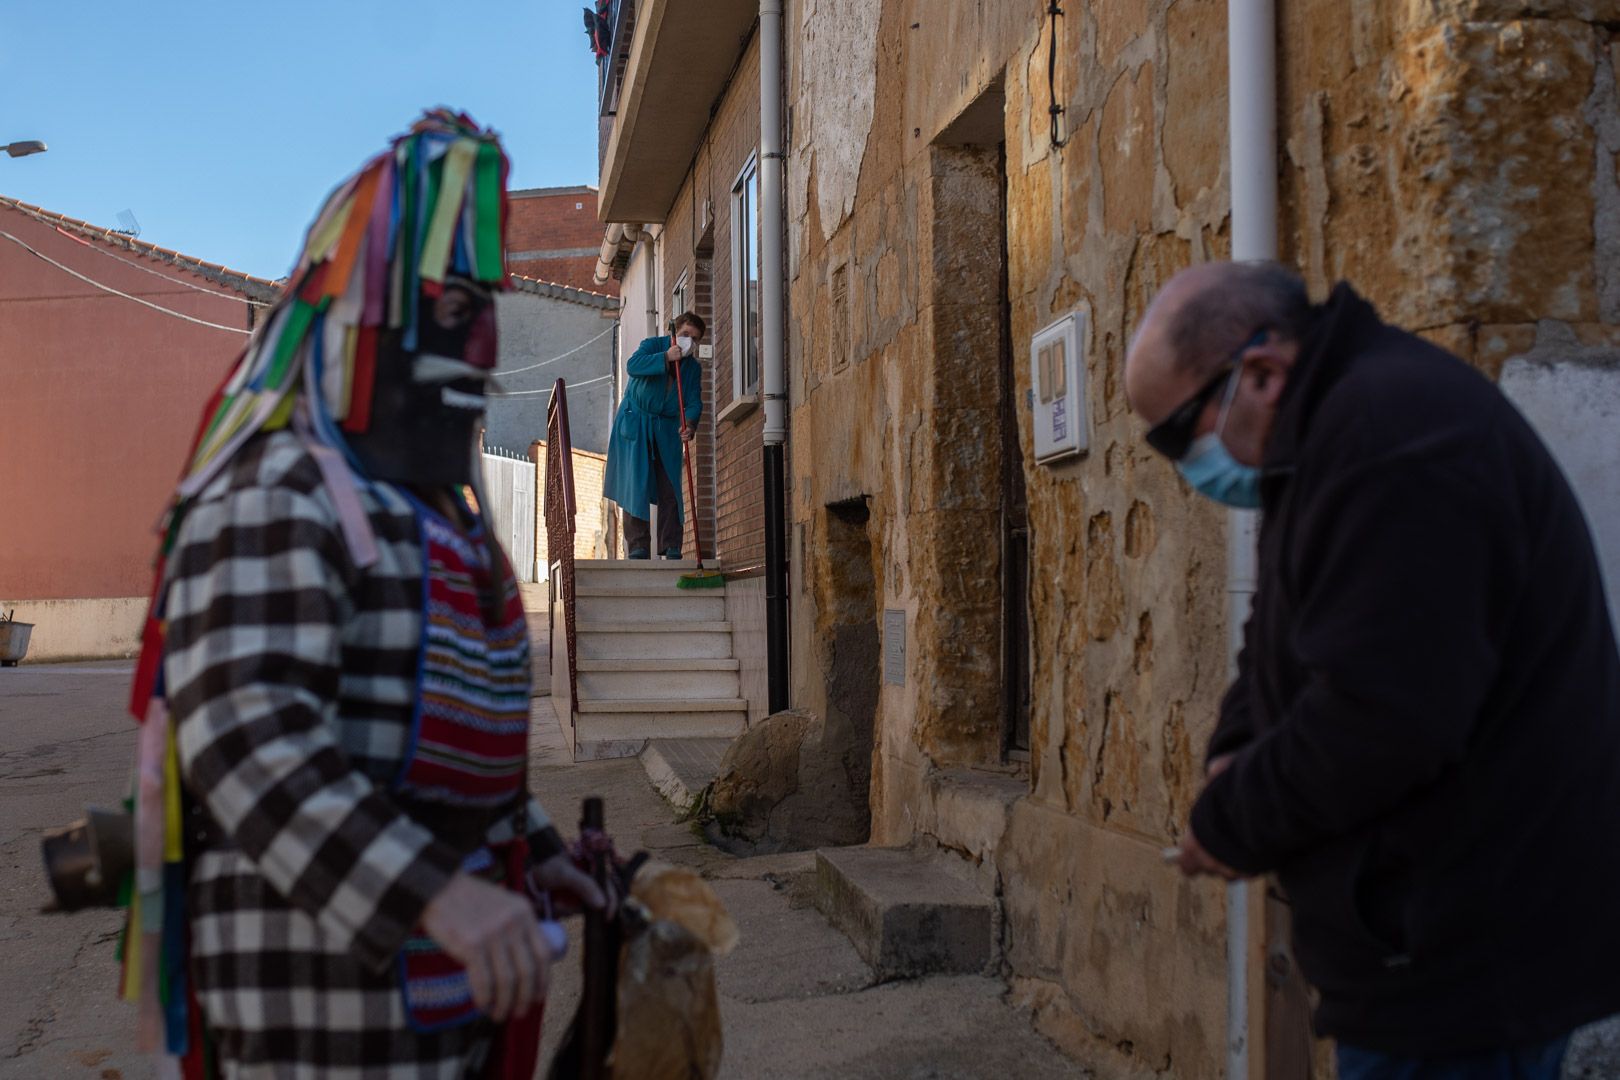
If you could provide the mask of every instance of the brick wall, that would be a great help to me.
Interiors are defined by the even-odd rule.
[[[694,307],[708,324],[713,357],[705,363],[704,420],[697,439],[699,500],[707,551],[712,549],[726,566],[737,568],[764,563],[762,439],[763,415],[759,407],[718,419],[733,402],[732,187],[750,157],[757,152],[759,129],[758,37],[748,48],[718,106],[686,180],[671,209],[661,241],[664,303],[683,273],[690,275]]]
[[[602,497],[605,475],[605,455],[574,449],[573,466],[576,508],[574,553],[576,559],[605,558],[608,554],[610,520],[607,506]],[[537,439],[529,448],[530,460],[534,462],[536,471],[536,542],[537,561],[542,577],[549,575],[550,558],[547,543],[544,506],[545,478],[545,442]]]
[[[593,278],[604,229],[597,216],[597,190],[584,186],[578,187],[530,189],[510,192],[507,234],[508,266],[513,273],[617,296],[619,283],[613,279],[599,285]]]

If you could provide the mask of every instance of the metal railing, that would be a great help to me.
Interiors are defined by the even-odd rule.
[[[551,626],[556,626],[555,605],[561,602],[565,632],[565,654],[568,667],[570,727],[577,712],[577,652],[574,547],[576,504],[565,380],[559,378],[555,383],[547,413],[544,508],[548,556],[551,560]],[[553,670],[556,659],[556,634],[549,634],[548,648]]]

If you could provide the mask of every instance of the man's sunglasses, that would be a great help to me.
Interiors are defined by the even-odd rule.
[[[1185,456],[1196,437],[1197,422],[1208,403],[1235,375],[1241,366],[1242,356],[1249,349],[1264,342],[1270,329],[1265,327],[1254,334],[1228,356],[1204,385],[1160,422],[1148,430],[1145,436],[1148,445],[1174,462]]]

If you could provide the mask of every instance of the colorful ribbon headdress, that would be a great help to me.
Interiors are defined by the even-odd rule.
[[[435,296],[451,274],[501,290],[509,286],[504,257],[508,161],[495,134],[464,115],[442,108],[425,113],[410,130],[333,191],[312,224],[286,288],[208,405],[164,526],[153,599],[131,701],[132,712],[142,719],[156,680],[161,631],[158,615],[166,561],[187,506],[256,433],[295,426],[318,461],[358,566],[375,560],[375,546],[354,493],[356,478],[342,433],[368,430],[380,339],[386,331],[398,331],[404,351],[415,349],[419,298]]]
[[[379,332],[401,330],[406,351],[414,348],[419,294],[435,295],[450,272],[503,289],[506,284],[502,239],[507,161],[495,136],[465,116],[438,110],[427,114],[387,152],[377,156],[330,196],[311,227],[286,294],[271,311],[262,333],[252,339],[214,404],[178,492],[181,499],[196,495],[252,434],[288,425],[302,390],[309,401],[315,434],[335,446],[342,441],[336,426],[359,433],[368,427]]]

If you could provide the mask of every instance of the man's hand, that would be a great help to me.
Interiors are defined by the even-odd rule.
[[[595,881],[575,865],[568,853],[558,853],[531,870],[531,878],[536,888],[546,891],[567,893],[577,898],[583,906],[593,909],[605,909],[607,915],[612,916],[616,905],[611,903],[611,898],[605,897]]]
[[[1169,849],[1166,856],[1188,877],[1205,876],[1216,876],[1228,881],[1242,880],[1246,876],[1220,862],[1207,852],[1189,828],[1176,849]],[[1170,852],[1176,852],[1174,859],[1170,858]]]
[[[695,428],[687,425],[683,425],[680,432],[682,440],[686,442],[692,442],[696,434]]]
[[[682,356],[681,349],[676,345],[672,345],[665,353],[667,363],[672,365],[678,363]]]
[[[1244,876],[1210,855],[1189,828],[1179,844],[1165,851],[1165,860],[1176,865],[1189,877],[1202,875],[1217,876],[1229,881],[1241,880]],[[1229,768],[1235,755],[1228,753],[1212,758],[1206,765],[1206,784]]]
[[[545,997],[549,951],[539,932],[535,911],[528,898],[460,871],[425,908],[421,922],[429,935],[449,954],[466,967],[475,1004],[497,1022],[523,1015]]]

